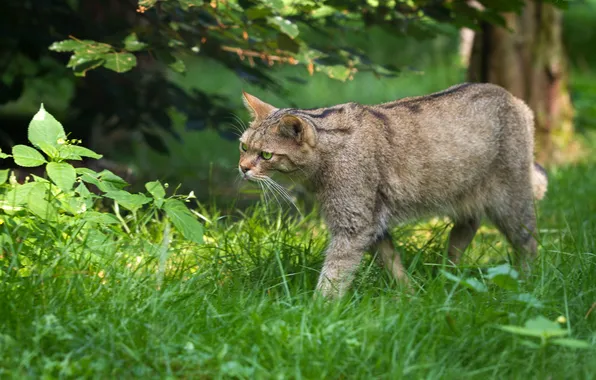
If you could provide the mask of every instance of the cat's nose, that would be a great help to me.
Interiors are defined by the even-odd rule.
[[[250,169],[248,166],[240,165],[240,169],[243,174],[247,173]]]

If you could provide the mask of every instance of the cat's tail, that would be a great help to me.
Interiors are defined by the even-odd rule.
[[[531,177],[534,197],[538,200],[542,199],[547,191],[548,181],[546,170],[542,166],[535,162],[533,168]]]

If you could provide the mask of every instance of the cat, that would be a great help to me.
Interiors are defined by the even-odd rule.
[[[449,236],[448,259],[456,264],[476,233],[483,216],[487,216],[505,236],[516,251],[516,263],[528,268],[537,251],[534,201],[545,196],[548,181],[545,170],[533,160],[534,117],[528,106],[503,88],[492,84],[464,83],[430,95],[402,99],[378,105],[342,104],[326,108],[310,109],[277,108],[243,91],[243,100],[253,119],[240,138],[239,172],[244,180],[267,182],[271,172],[281,172],[301,181],[316,195],[330,232],[330,240],[316,290],[326,297],[342,296],[350,285],[354,272],[366,250],[373,248],[397,280],[408,284],[408,277],[388,232],[393,224],[427,216],[448,216],[454,224]]]

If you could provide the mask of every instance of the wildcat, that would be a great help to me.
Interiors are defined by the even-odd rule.
[[[316,195],[331,235],[317,289],[325,296],[332,297],[344,294],[365,251],[370,248],[378,251],[384,263],[397,279],[407,283],[407,276],[399,255],[395,251],[388,230],[392,224],[431,215],[448,216],[454,224],[449,236],[448,257],[451,262],[458,263],[461,255],[473,238],[484,215],[492,221],[514,247],[518,264],[528,267],[537,250],[534,200],[542,198],[546,192],[547,178],[544,169],[533,162],[534,134],[533,113],[523,102],[497,85],[464,83],[430,95],[402,99],[378,105],[342,104],[326,108],[306,109],[277,108],[243,92],[243,101],[254,118],[240,138],[239,172],[243,178],[252,181],[270,181],[269,174],[275,171],[285,173],[303,183]]]

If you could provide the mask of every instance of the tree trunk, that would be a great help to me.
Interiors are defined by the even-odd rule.
[[[536,160],[544,164],[557,163],[569,160],[577,153],[576,144],[573,140],[573,112],[568,89],[567,63],[562,43],[562,16],[560,10],[539,0],[528,0],[521,14],[505,14],[504,18],[510,31],[500,26],[485,24],[475,36],[468,71],[468,80],[475,82],[488,82],[500,85],[525,101],[535,113],[535,124]]]

